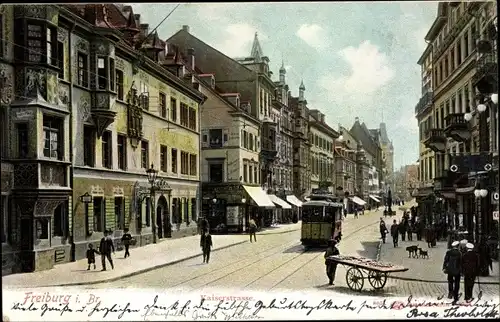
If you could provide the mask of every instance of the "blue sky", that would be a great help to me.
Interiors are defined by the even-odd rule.
[[[437,2],[324,2],[320,3],[249,3],[181,4],[158,30],[161,38],[166,39],[185,25],[189,25],[192,34],[231,57],[249,56],[254,33],[258,32],[264,54],[270,58],[271,67],[276,77],[283,58],[287,70],[287,79],[293,95],[297,95],[300,81],[304,80],[309,107],[318,109],[325,113],[330,126],[337,128],[339,123],[350,129],[356,116],[371,128],[377,127],[382,120],[387,124],[388,133],[394,144],[395,154],[395,169],[418,160],[418,128],[414,113],[414,108],[421,95],[420,69],[416,62],[427,45],[423,39],[437,14]],[[141,23],[149,23],[151,30],[175,7],[176,3],[162,4],[134,4],[134,13],[141,13]]]

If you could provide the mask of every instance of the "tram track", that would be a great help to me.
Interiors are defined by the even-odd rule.
[[[271,253],[263,258],[259,258],[248,263],[243,267],[246,268],[253,266],[274,256],[281,253],[288,248],[300,245],[297,241],[293,241],[295,242],[284,244],[286,245],[280,244],[266,249],[254,255],[259,256],[271,250],[279,248],[279,250]],[[180,287],[191,282],[214,273],[217,269],[211,271],[200,274],[183,281],[170,286],[169,287],[173,288]],[[217,282],[237,272],[242,270],[243,268],[239,267],[230,271],[226,274],[208,282],[203,286],[207,286]],[[276,270],[301,256],[306,253],[311,253],[306,248],[297,255],[288,260],[280,265],[269,272],[267,274],[271,273]],[[231,267],[237,266],[243,262],[248,260],[248,258],[244,258],[224,266],[225,269]],[[354,231],[355,234],[358,230],[363,229],[374,224],[372,223]],[[349,239],[349,236],[346,236],[345,239]],[[243,288],[247,287],[248,285],[244,285]],[[321,251],[320,254],[324,254]],[[200,289],[200,287],[194,289]],[[249,285],[253,283],[252,281]]]
[[[324,252],[321,251],[303,264],[299,266],[289,274],[285,275],[284,277],[267,290],[272,290],[302,269],[303,268],[312,262],[316,260],[321,256],[324,256]],[[245,289],[274,272],[288,263],[297,258],[301,256],[312,252],[305,250],[298,255],[275,268],[265,274],[246,284],[242,289]],[[355,230],[349,233],[350,234],[345,237],[341,240],[348,240],[352,238],[355,234],[370,227],[374,226],[378,222],[373,222],[373,223],[366,225]]]

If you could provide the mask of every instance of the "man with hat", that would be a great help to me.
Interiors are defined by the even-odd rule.
[[[329,279],[329,285],[333,285],[333,282],[335,278],[337,263],[332,263],[327,261],[326,259],[330,256],[335,256],[340,254],[340,253],[337,247],[336,248],[337,242],[333,239],[329,239],[329,244],[324,256],[325,260],[326,270],[327,275]]]
[[[449,291],[448,296],[449,299],[453,298],[453,303],[455,305],[459,298],[460,278],[462,271],[462,255],[458,248],[460,242],[456,241],[451,244],[452,248],[447,251],[444,259],[443,266],[443,273],[447,274],[448,286]]]
[[[462,259],[463,265],[464,285],[465,291],[464,289],[465,301],[471,301],[473,293],[474,282],[479,273],[479,259],[478,255],[474,250],[474,245],[471,243],[467,243],[466,246],[467,252],[463,255]]]

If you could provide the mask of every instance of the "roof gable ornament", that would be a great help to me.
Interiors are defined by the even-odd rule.
[[[263,54],[258,37],[258,33],[256,31],[255,34],[254,39],[251,51],[251,57],[256,61],[254,62],[259,62],[261,61],[261,57],[263,57]]]

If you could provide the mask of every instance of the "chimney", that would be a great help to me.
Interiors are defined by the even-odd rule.
[[[355,117],[355,122],[359,122],[359,117]]]
[[[194,72],[195,70],[195,52],[193,48],[189,48],[187,51],[188,60],[187,64],[190,69]]]
[[[190,33],[190,29],[189,25],[183,25],[182,28],[182,30],[188,33]]]
[[[140,19],[141,15],[139,14],[134,14],[134,19],[135,19],[137,24],[140,24]]]
[[[149,24],[140,24],[139,29],[140,27],[140,31],[145,38],[149,33]]]
[[[320,114],[322,124],[323,123],[325,123],[325,115],[324,114]]]

